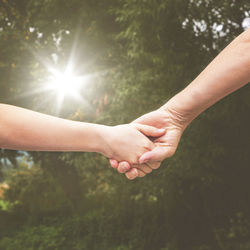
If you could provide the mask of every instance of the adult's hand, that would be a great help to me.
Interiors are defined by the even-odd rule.
[[[145,115],[133,122],[159,127],[158,128],[166,128],[166,134],[155,140],[158,146],[153,150],[142,155],[139,161],[142,165],[137,166],[131,169],[127,163],[123,162],[119,164],[115,161],[111,161],[111,165],[117,168],[119,172],[123,172],[127,169],[126,175],[130,180],[138,176],[143,176],[144,173],[150,172],[150,168],[157,167],[156,162],[161,162],[164,158],[172,156],[175,152],[182,134],[187,125],[196,117],[201,113],[224,97],[235,91],[250,82],[250,58],[249,53],[244,53],[250,50],[250,28],[236,38],[218,55],[214,59],[188,86],[172,98],[160,109]],[[147,166],[142,163],[147,163]]]
[[[153,126],[159,128],[163,128],[166,130],[166,134],[152,141],[157,145],[153,150],[145,153],[140,157],[139,161],[139,165],[131,165],[126,162],[118,162],[114,160],[110,160],[111,167],[117,168],[118,172],[125,173],[126,177],[131,180],[137,177],[143,177],[154,169],[159,168],[161,163],[164,159],[172,156],[175,152],[178,146],[181,137],[183,132],[188,124],[188,120],[181,114],[172,108],[171,108],[166,105],[157,110],[146,114],[132,122],[142,124]]]

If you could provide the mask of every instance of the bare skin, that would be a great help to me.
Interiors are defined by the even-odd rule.
[[[144,153],[155,148],[155,144],[146,137],[151,136],[155,137],[165,135],[165,129],[158,129],[150,126],[139,124],[132,124],[120,125],[112,127],[108,126],[72,121],[51,116],[31,111],[26,109],[4,104],[0,104],[0,147],[8,149],[28,150],[37,151],[74,151],[97,152],[109,157],[116,159],[118,161],[123,161],[125,160],[131,164],[138,164],[139,157]],[[131,145],[131,140],[135,140],[135,144]]]
[[[166,129],[166,134],[155,141],[157,146],[151,152],[147,152],[139,158],[140,165],[132,165],[125,162],[118,162],[114,160],[110,161],[112,167],[116,168],[121,173],[125,173],[128,179],[132,179],[144,176],[155,168],[159,167],[161,161],[173,155],[176,150],[180,139],[186,127],[201,113],[224,97],[235,91],[250,82],[250,29],[248,29],[231,42],[187,87],[171,99],[163,106],[157,110],[142,116],[133,122],[154,126]],[[148,168],[152,168],[149,172]]]

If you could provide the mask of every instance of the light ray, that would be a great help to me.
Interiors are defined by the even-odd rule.
[[[43,57],[28,45],[24,44],[25,46],[37,60],[40,64],[44,66],[49,74],[43,82],[39,82],[43,85],[39,87],[20,95],[14,98],[23,98],[28,97],[33,95],[51,93],[43,99],[42,104],[46,99],[49,103],[51,101],[49,97],[53,97],[53,95],[56,97],[54,102],[57,115],[59,114],[64,102],[66,97],[74,99],[82,105],[87,106],[88,109],[92,109],[92,105],[81,95],[83,89],[86,89],[88,84],[98,77],[103,76],[110,70],[105,70],[88,74],[82,75],[76,74],[76,69],[74,60],[77,55],[77,41],[79,37],[80,31],[76,32],[75,37],[69,58],[64,71],[62,71],[56,68],[57,60],[53,62]],[[89,61],[84,61],[86,62],[80,64],[78,68],[85,66],[81,71],[85,71],[85,68]]]

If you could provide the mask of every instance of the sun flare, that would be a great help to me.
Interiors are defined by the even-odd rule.
[[[71,72],[61,72],[53,69],[51,72],[52,73],[47,84],[50,89],[54,91],[57,95],[58,97],[63,98],[66,96],[75,97],[75,98],[79,97],[79,93],[82,81],[81,80],[81,79]]]
[[[86,76],[80,76],[75,73],[68,67],[65,71],[61,71],[57,69],[53,68],[48,68],[49,74],[47,82],[45,83],[45,87],[46,91],[50,91],[52,93],[56,96],[55,100],[56,102],[57,110],[59,113],[62,106],[65,99],[66,98],[70,98],[77,101],[82,103],[84,101],[81,95],[81,91],[88,79],[88,77]]]

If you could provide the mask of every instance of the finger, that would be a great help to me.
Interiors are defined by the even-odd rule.
[[[158,169],[160,167],[161,163],[162,162],[148,162],[145,164],[153,170]]]
[[[145,177],[146,175],[147,174],[139,169],[137,169],[138,171],[138,177]]]
[[[120,162],[117,168],[118,172],[123,173],[124,173],[130,170],[130,164],[128,162],[124,161]]]
[[[130,180],[132,180],[139,176],[139,172],[136,168],[132,168],[132,169],[125,173],[126,177]]]
[[[113,159],[111,159],[109,160],[111,167],[116,168],[117,168],[119,163],[117,163],[119,162]]]
[[[166,130],[164,129],[160,129],[150,126],[141,124],[137,124],[135,125],[138,130],[142,133],[147,136],[155,137],[159,137],[164,135],[166,132]]]
[[[170,151],[168,147],[164,147],[158,146],[151,151],[149,151],[143,154],[139,159],[139,163],[142,164],[151,161],[158,161],[156,162],[162,161],[166,158],[171,156],[172,155],[172,151]]]
[[[145,173],[146,174],[148,174],[152,172],[152,168],[150,168],[147,164],[144,164],[140,165],[133,166],[135,167],[139,170]]]

